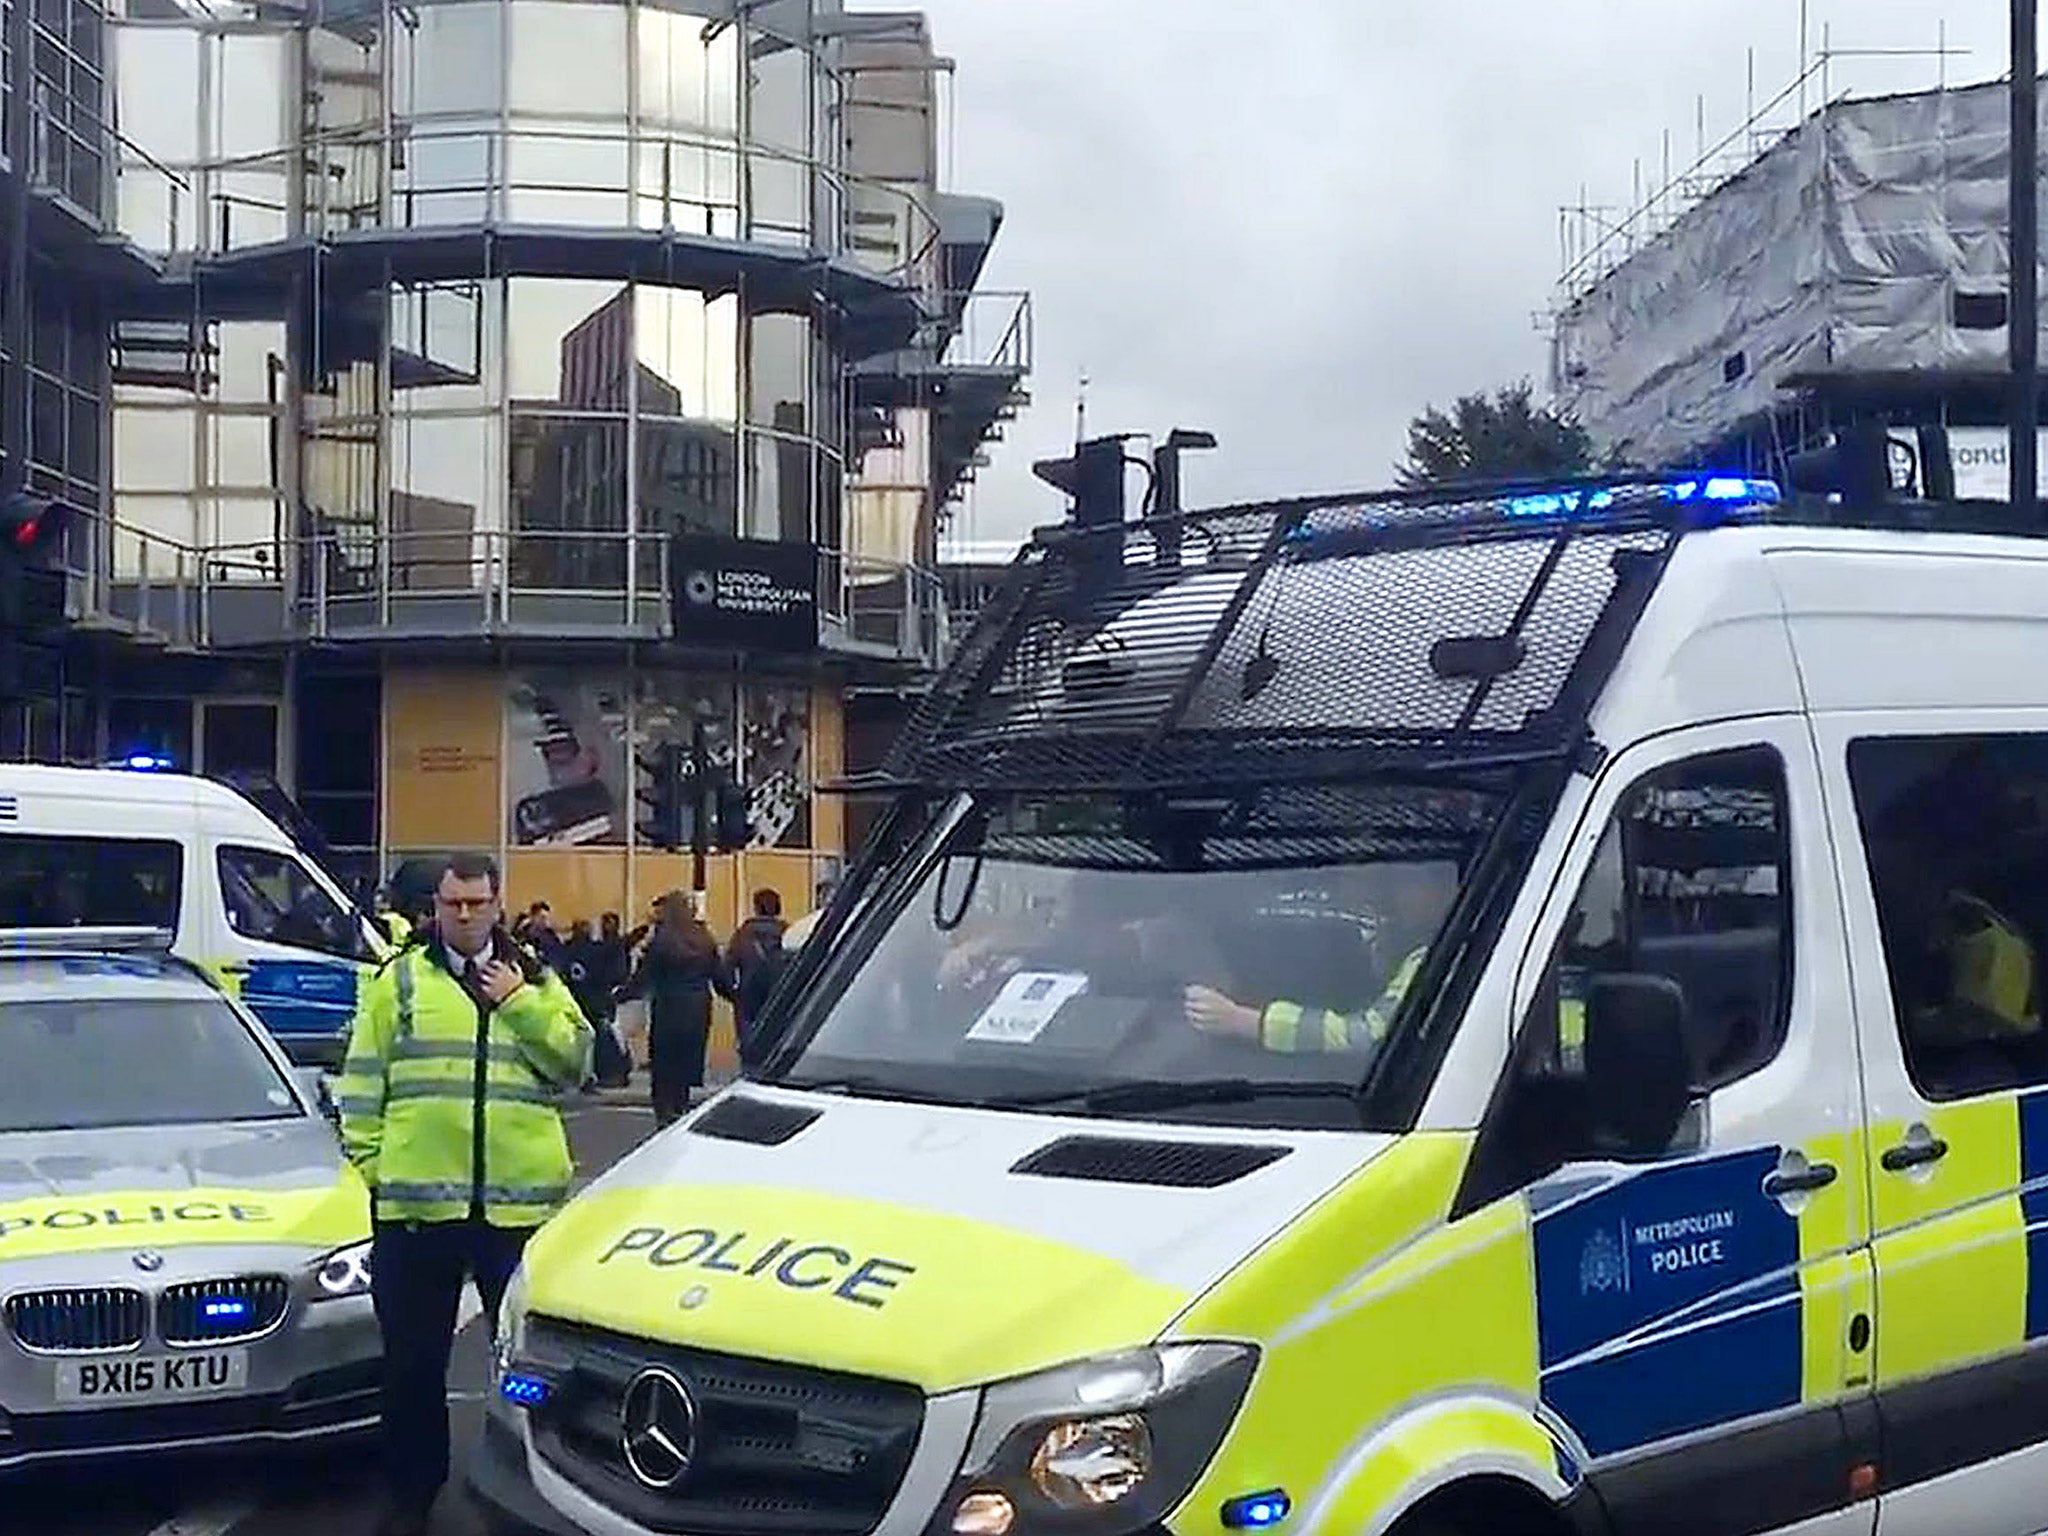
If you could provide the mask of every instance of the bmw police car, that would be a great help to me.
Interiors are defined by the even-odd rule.
[[[81,930],[0,931],[0,1470],[47,1461],[215,1445],[300,1443],[375,1426],[381,1350],[369,1296],[369,1203],[359,1179],[343,1159],[314,1082],[296,1073],[260,1026],[195,967],[170,955],[166,933]]]

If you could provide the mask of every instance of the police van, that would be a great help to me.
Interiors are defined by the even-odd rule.
[[[895,804],[777,1000],[781,1041],[767,1068],[609,1170],[534,1240],[500,1317],[496,1388],[471,1486],[504,1531],[892,1536],[1605,1533],[2011,1536],[2048,1529],[2048,625],[2048,541],[1801,522],[1767,483],[1715,479],[1324,499],[1041,534],[892,751],[881,782]]]
[[[0,764],[0,928],[139,928],[172,932],[177,956],[203,966],[254,1012],[295,1061],[338,1065],[361,976],[382,955],[383,942],[317,862],[246,794],[223,783],[161,770],[154,759],[138,758],[132,767],[97,769]]]

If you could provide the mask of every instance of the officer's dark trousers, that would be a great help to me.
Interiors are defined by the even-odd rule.
[[[489,1325],[494,1329],[499,1305],[531,1229],[495,1229],[479,1220],[421,1224],[377,1223],[372,1258],[372,1294],[383,1341],[382,1443],[387,1493],[396,1506],[425,1510],[448,1479],[450,1454],[446,1398],[448,1365],[464,1280],[474,1278]]]

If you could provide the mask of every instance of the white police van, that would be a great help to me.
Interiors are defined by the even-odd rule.
[[[503,1529],[603,1533],[771,1531],[781,1536],[1493,1536],[2030,1536],[2048,1524],[2048,539],[1799,524],[1765,484],[1701,480],[1307,500],[1041,536],[928,696],[885,768],[895,807],[790,975],[767,1068],[609,1170],[536,1237],[503,1311],[497,1391],[472,1480]]]
[[[0,928],[41,929],[72,927],[161,929],[175,934],[174,953],[205,968],[256,1014],[295,1061],[337,1064],[354,1009],[359,976],[384,952],[380,937],[334,882],[282,827],[241,792],[212,780],[163,771],[149,758],[134,768],[96,769],[14,764],[0,765]]]

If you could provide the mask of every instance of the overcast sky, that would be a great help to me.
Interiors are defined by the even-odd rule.
[[[1648,181],[1659,179],[1667,127],[1680,168],[1693,157],[1697,97],[1703,96],[1709,144],[1740,127],[1745,112],[1748,51],[1755,49],[1759,104],[1798,75],[1799,0],[923,0],[940,52],[957,60],[953,187],[1002,199],[1008,216],[982,285],[1032,290],[1036,307],[1035,397],[954,519],[953,537],[1006,537],[1062,515],[1061,499],[1030,477],[1029,463],[1072,444],[1077,380],[1087,370],[1089,431],[1212,429],[1222,448],[1189,461],[1190,504],[1386,483],[1419,408],[1529,375],[1542,387],[1546,347],[1534,319],[1548,305],[1559,267],[1558,211],[1586,189],[1593,204],[1627,205],[1638,158]],[[1945,16],[1951,84],[2003,74],[2008,6],[2001,0],[1811,0],[1809,30],[1816,52],[1827,26],[1834,49],[1934,49]],[[1833,85],[1877,92],[1936,85],[1940,61],[1928,58],[1838,61]]]

